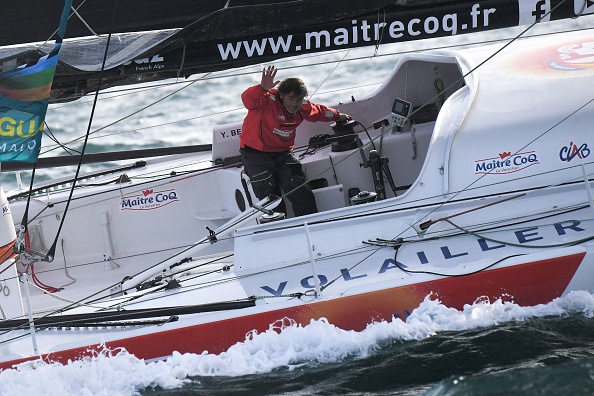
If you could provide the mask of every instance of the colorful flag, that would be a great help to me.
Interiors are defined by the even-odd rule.
[[[65,5],[62,13],[56,42],[52,51],[39,59],[36,63],[19,66],[11,70],[0,72],[0,162],[36,162],[40,150],[43,125],[49,102],[51,87],[59,55],[60,48],[64,37],[72,0],[65,0]]]

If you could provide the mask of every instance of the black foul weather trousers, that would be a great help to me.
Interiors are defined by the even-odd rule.
[[[277,152],[263,152],[247,147],[239,149],[246,174],[249,176],[253,190],[258,199],[262,199],[271,194],[281,196],[281,190],[286,194],[292,205],[295,216],[299,216],[317,212],[317,208],[314,195],[308,185],[300,163],[293,155],[291,151]],[[286,213],[284,202],[283,202],[274,210]]]

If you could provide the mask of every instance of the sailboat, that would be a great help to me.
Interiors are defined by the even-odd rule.
[[[277,219],[274,211],[282,196],[257,200],[238,156],[241,121],[214,127],[211,146],[184,150],[134,153],[145,158],[132,164],[31,185],[30,189],[2,192],[2,219],[0,237],[4,260],[0,266],[0,370],[33,360],[62,363],[94,355],[103,350],[125,350],[144,360],[165,359],[175,353],[218,353],[258,332],[305,324],[322,317],[342,329],[361,330],[371,322],[403,320],[428,297],[456,309],[477,301],[511,301],[524,306],[543,304],[578,290],[593,292],[594,206],[591,189],[594,105],[589,88],[594,82],[594,31],[587,30],[457,50],[446,49],[402,54],[381,86],[367,97],[348,100],[332,106],[354,118],[342,124],[306,123],[298,128],[295,153],[300,157],[320,211],[296,218],[289,207],[285,218]],[[519,24],[594,13],[585,2],[579,10],[562,2],[548,9],[522,2],[488,7],[476,2],[410,2],[406,4],[348,2],[341,11],[331,3],[307,1],[221,7],[200,16],[185,29],[167,28],[149,33],[149,48],[132,53],[132,62],[108,51],[112,29],[87,39],[73,37],[72,44],[90,48],[96,58],[99,43],[100,70],[69,65],[67,35],[56,68],[50,101],[67,101],[104,88],[202,71],[231,68],[296,54],[308,46],[296,36],[319,42],[311,52],[353,46],[479,31]],[[259,30],[250,24],[222,38],[218,36],[234,18],[258,16],[267,9],[272,19]],[[297,27],[286,27],[287,19],[274,19],[289,7],[311,7],[317,5],[329,13],[310,13]],[[188,64],[167,66],[165,53],[186,55]],[[66,4],[66,13],[84,20],[85,5]],[[322,43],[325,33],[333,32],[327,49]],[[196,48],[215,48],[214,56]],[[120,39],[140,40],[138,33]],[[3,172],[15,165],[2,163]],[[131,65],[138,75],[127,73]],[[74,156],[81,164],[86,156]]]

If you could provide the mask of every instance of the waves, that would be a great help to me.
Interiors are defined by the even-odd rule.
[[[289,319],[273,324],[266,332],[246,334],[246,339],[220,354],[175,354],[165,361],[146,362],[123,351],[104,351],[94,358],[62,365],[56,364],[28,363],[0,373],[0,395],[41,394],[47,395],[228,394],[280,394],[309,395],[374,393],[379,394],[417,394],[424,391],[428,395],[507,394],[522,392],[578,394],[577,390],[594,387],[591,375],[594,365],[592,345],[594,341],[594,296],[586,292],[576,292],[545,305],[524,307],[508,302],[480,300],[458,312],[428,298],[404,321],[397,319],[387,322],[372,323],[360,332],[342,330],[323,320],[312,321],[306,326],[297,326]],[[561,380],[571,373],[572,381]]]

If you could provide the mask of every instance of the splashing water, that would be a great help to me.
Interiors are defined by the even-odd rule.
[[[494,326],[502,323],[523,321],[533,318],[549,316],[560,316],[578,313],[588,318],[592,317],[594,310],[594,296],[587,292],[572,292],[568,296],[557,299],[548,304],[529,307],[522,307],[510,302],[478,300],[474,304],[465,306],[462,311],[447,307],[428,297],[405,321],[396,318],[390,322],[373,323],[360,332],[342,330],[329,323],[325,319],[313,320],[306,326],[299,326],[289,319],[272,324],[264,333],[250,332],[244,341],[236,344],[227,351],[217,355],[206,352],[199,355],[175,353],[165,361],[146,362],[124,351],[104,351],[95,357],[62,365],[31,362],[0,372],[0,396],[30,394],[59,395],[134,395],[145,389],[155,388],[172,389],[181,387],[193,377],[241,376],[268,373],[278,369],[293,370],[299,367],[337,363],[347,359],[362,359],[372,355],[386,343],[395,342],[412,342],[426,339],[440,332],[469,330]]]

